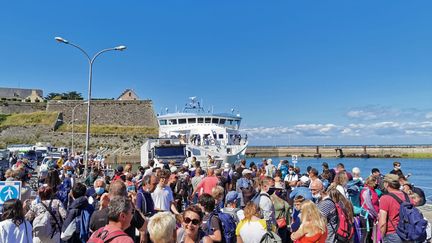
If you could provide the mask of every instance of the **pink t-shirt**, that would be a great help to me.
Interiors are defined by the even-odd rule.
[[[122,236],[118,236],[109,242],[111,243],[134,243],[133,239],[130,237],[125,233],[124,234],[126,235]],[[107,225],[102,229],[108,231],[108,235],[106,239],[110,238],[109,234],[116,231],[118,231],[121,229],[108,225]],[[100,231],[98,230],[91,235],[90,239],[95,238],[96,238],[96,236]]]
[[[216,187],[219,181],[217,177],[216,176],[212,176],[210,177],[205,177],[197,186],[197,191],[199,196],[203,194],[203,193],[207,193],[211,195],[212,191],[213,188]]]

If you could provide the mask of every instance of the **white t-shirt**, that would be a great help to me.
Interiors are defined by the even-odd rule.
[[[259,243],[264,234],[267,232],[267,225],[265,220],[259,219],[261,220],[254,220],[246,221],[248,220],[243,220],[237,225],[236,230],[236,235],[238,235],[242,238],[243,242],[252,243]]]
[[[32,235],[32,226],[26,219],[25,221],[25,225],[23,222],[21,225],[17,226],[13,223],[11,219],[9,219],[0,222],[0,242],[4,242],[6,243],[10,242],[31,243],[33,242]]]
[[[298,175],[294,173],[295,174],[288,174],[285,176],[284,181],[288,182],[297,181],[298,181]]]
[[[174,201],[173,193],[170,187],[168,186],[163,187],[157,186],[155,190],[151,195],[154,202],[154,207],[159,210],[166,211],[170,211],[171,203],[173,201]]]

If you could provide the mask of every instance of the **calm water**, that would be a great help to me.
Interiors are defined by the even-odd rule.
[[[393,162],[397,161],[401,162],[401,169],[406,176],[408,173],[412,174],[408,181],[423,189],[429,202],[432,202],[432,159],[395,159],[373,158],[368,159],[356,158],[322,158],[318,159],[312,158],[300,158],[299,156],[296,166],[301,168],[301,172],[303,173],[309,165],[318,169],[318,171],[322,171],[321,163],[327,162],[332,169],[339,163],[343,163],[346,169],[350,171],[354,167],[359,167],[361,171],[361,175],[364,179],[369,176],[372,168],[378,168],[382,174],[386,174],[393,169]],[[273,164],[277,165],[281,159],[286,159],[291,162],[291,157],[272,157]],[[247,162],[261,163],[262,158],[248,158]]]

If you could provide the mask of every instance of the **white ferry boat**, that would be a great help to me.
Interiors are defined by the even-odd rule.
[[[244,158],[248,143],[247,136],[242,137],[239,130],[242,119],[239,114],[234,114],[234,110],[230,113],[221,113],[205,112],[200,103],[196,99],[196,97],[190,97],[190,101],[185,107],[183,111],[158,115],[157,119],[159,124],[159,139],[148,140],[141,148],[141,163],[143,166],[147,165],[149,159],[154,159],[158,163],[167,163],[170,158],[176,160],[177,164],[183,160],[191,163],[194,157],[199,161],[203,167],[207,167],[209,159],[214,159],[218,165],[226,162],[233,163],[240,159]]]

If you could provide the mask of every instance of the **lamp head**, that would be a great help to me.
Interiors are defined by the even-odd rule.
[[[55,37],[55,40],[62,43],[66,44],[70,43],[69,42],[61,37]]]
[[[119,46],[118,46],[113,49],[117,50],[122,51],[126,49],[127,47],[123,45]]]

